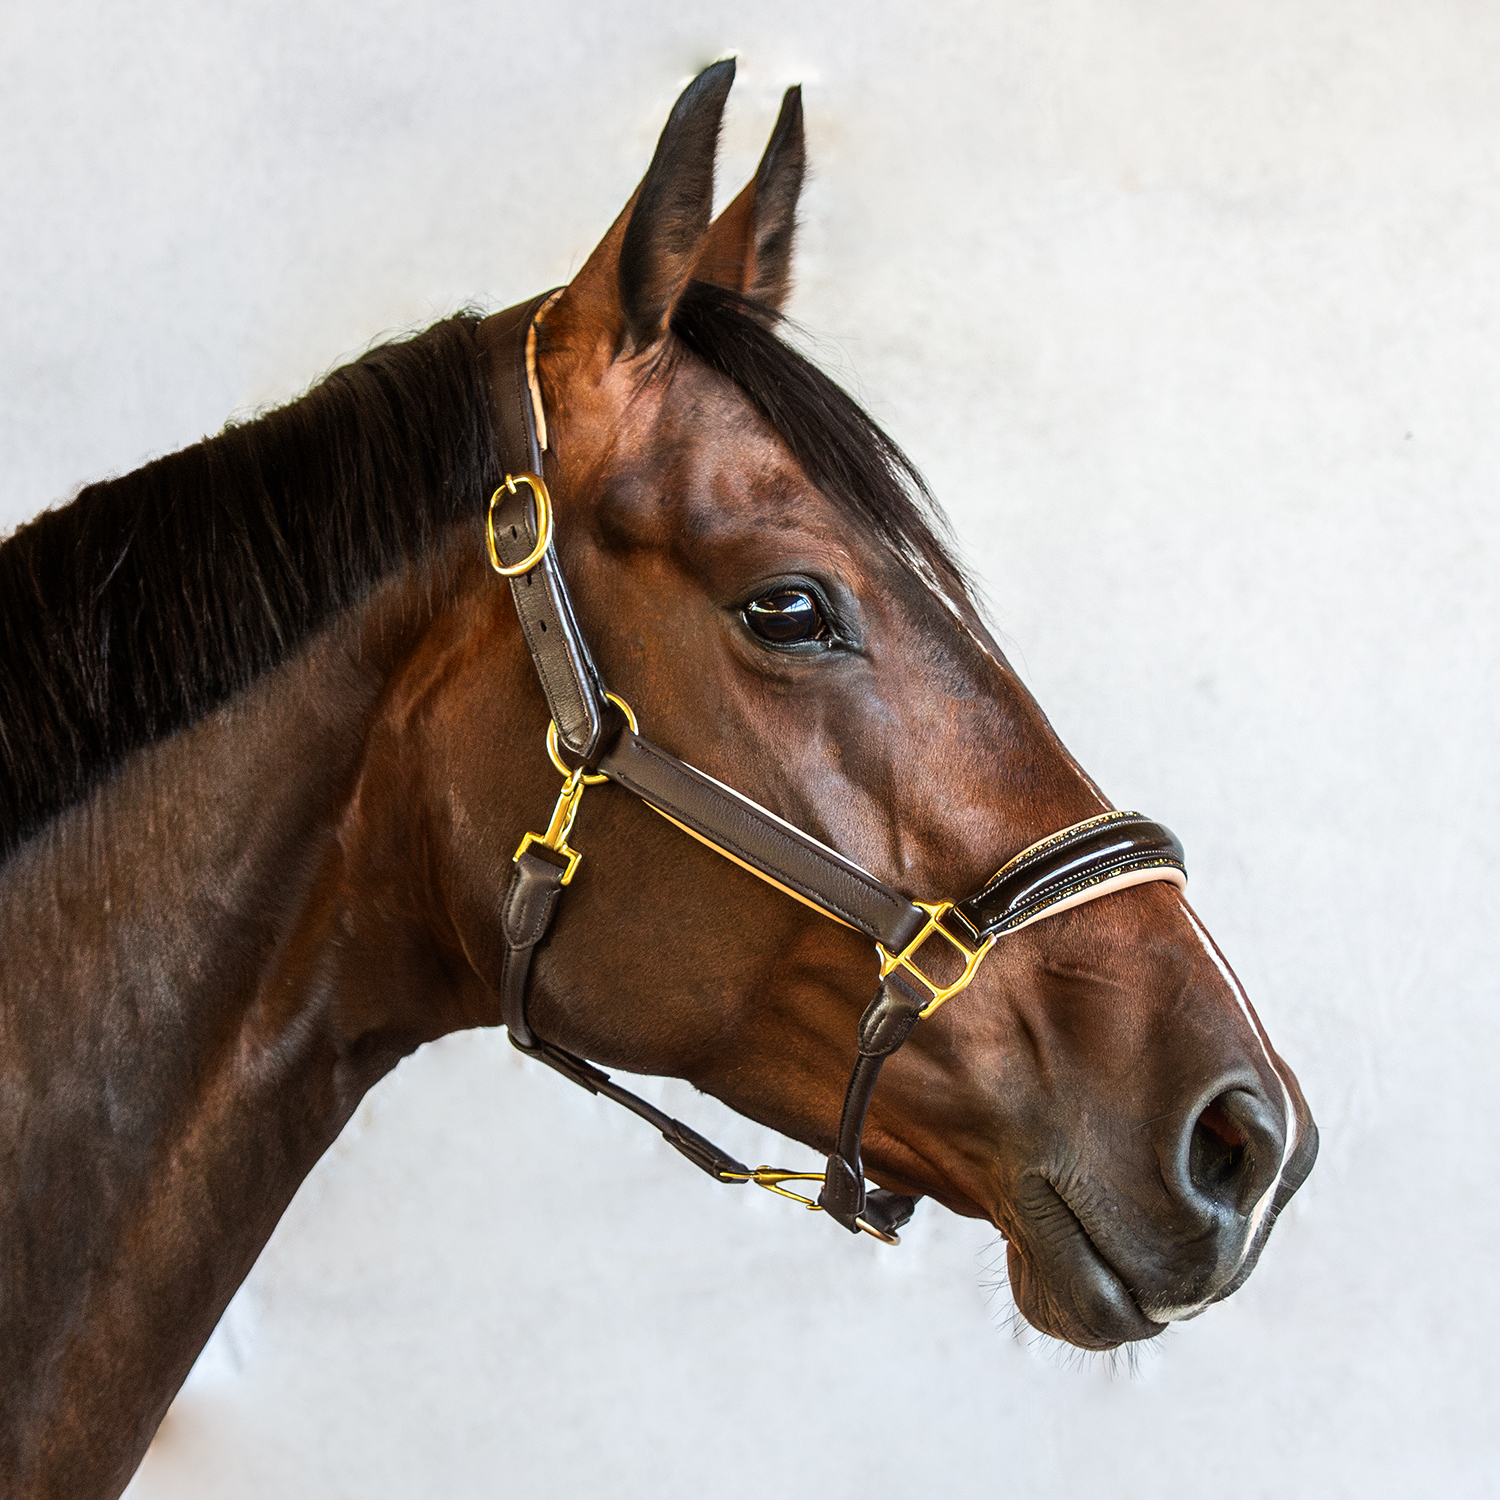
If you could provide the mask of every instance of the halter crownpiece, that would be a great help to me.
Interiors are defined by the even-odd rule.
[[[883,1062],[903,1044],[916,1024],[969,985],[999,937],[1114,891],[1154,880],[1186,885],[1183,849],[1171,831],[1135,812],[1108,811],[1040,839],[1006,862],[975,894],[959,902],[914,902],[823,843],[643,737],[630,705],[605,689],[577,623],[554,549],[551,500],[541,470],[537,420],[541,405],[528,346],[549,293],[486,320],[479,331],[490,380],[497,446],[503,463],[514,466],[490,501],[485,535],[491,564],[508,582],[549,709],[548,752],[565,779],[546,832],[526,834],[517,850],[501,916],[506,946],[499,986],[503,1020],[515,1045],[591,1091],[616,1101],[653,1124],[670,1144],[720,1182],[753,1182],[891,1244],[914,1209],[915,1199],[866,1186],[859,1154],[866,1115]],[[589,1062],[534,1035],[527,1021],[527,986],[535,950],[550,929],[560,896],[584,856],[567,843],[585,787],[608,780],[625,789],[683,831],[795,899],[868,937],[876,947],[880,983],[857,1028],[857,1059],[847,1088],[834,1151],[823,1174],[747,1167],[686,1126],[628,1091]],[[788,1182],[822,1182],[816,1201],[784,1186]],[[931,969],[956,965],[956,977],[939,981]],[[571,767],[560,755],[563,747],[581,762]]]

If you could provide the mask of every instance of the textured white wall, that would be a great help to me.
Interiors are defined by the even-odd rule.
[[[1012,1335],[993,1236],[928,1207],[895,1253],[755,1194],[714,1189],[636,1124],[518,1058],[498,1035],[457,1036],[416,1056],[379,1088],[303,1190],[168,1417],[130,1497],[639,1497],[1070,1496],[1481,1496],[1498,1484],[1491,1378],[1497,1307],[1495,904],[1496,587],[1500,410],[1500,11],[1452,0],[877,3],[397,3],[21,5],[0,11],[2,528],[93,479],[215,431],[228,414],[284,400],[379,332],[421,325],[473,298],[496,306],[568,277],[636,182],[678,86],[726,50],[742,57],[726,138],[726,191],[750,171],[785,84],[805,82],[813,163],[795,315],[935,481],[1026,675],[1072,748],[1119,804],[1148,808],[1186,838],[1195,898],[1301,1077],[1323,1130],[1323,1158],[1243,1293],[1143,1354],[1134,1375]],[[672,1085],[658,1092],[750,1160],[806,1157]]]

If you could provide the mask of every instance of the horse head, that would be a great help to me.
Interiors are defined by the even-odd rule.
[[[711,220],[715,146],[733,64],[715,64],[678,100],[642,184],[578,275],[535,318],[530,363],[559,563],[603,680],[659,744],[917,900],[957,900],[1038,839],[1109,810],[992,640],[901,453],[842,392],[778,338],[804,161],[800,96],[790,92],[754,181]],[[1278,1211],[1312,1167],[1317,1134],[1293,1074],[1275,1054],[1239,983],[1174,883],[1150,880],[1001,936],[964,991],[921,1022],[886,1067],[869,1108],[864,1162],[882,1186],[994,1222],[1005,1237],[1016,1304],[1040,1330],[1091,1349],[1148,1337],[1231,1292],[1250,1272]],[[694,841],[640,800],[609,786],[582,798],[570,838],[584,856],[532,973],[528,1014],[538,1036],[606,1066],[685,1078],[740,1112],[826,1152],[832,1145],[875,964],[868,940]],[[517,835],[544,820],[557,786],[542,744],[549,716],[506,591],[477,569],[441,651],[412,658],[413,690],[390,701],[422,702],[421,789],[401,793],[425,806],[443,921],[484,994],[475,1018],[496,1020],[503,951],[497,907]]]

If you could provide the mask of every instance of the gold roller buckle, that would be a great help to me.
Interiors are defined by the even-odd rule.
[[[572,769],[562,760],[556,721],[549,722],[546,740],[549,757],[565,778],[545,834],[527,832],[513,855],[513,864],[534,844],[563,857],[567,863],[560,884],[569,884],[583,856],[567,843],[585,787],[608,780],[604,774],[586,772],[582,765]],[[607,692],[606,697],[623,711],[632,732],[638,732],[638,722],[629,704],[615,693]]]
[[[540,562],[550,547],[553,534],[553,510],[546,484],[539,476],[524,472],[516,475],[506,475],[503,484],[496,489],[489,503],[486,540],[490,565],[500,576],[508,578],[516,577],[528,572]],[[497,549],[494,530],[494,510],[504,494],[516,495],[516,483],[525,483],[531,488],[537,511],[537,540],[531,551],[520,563],[508,566],[501,562]]]
[[[972,949],[944,925],[942,919],[954,908],[952,902],[928,903],[917,901],[916,905],[928,914],[928,921],[915,937],[899,954],[893,955],[877,941],[880,978],[885,979],[898,965],[924,986],[932,997],[919,1012],[919,1018],[926,1018],[946,1001],[966,988],[975,976],[981,962],[997,939],[992,935],[978,949]],[[944,987],[921,970],[914,961],[918,952],[933,936],[941,936],[959,952],[964,961],[963,971],[953,983]]]

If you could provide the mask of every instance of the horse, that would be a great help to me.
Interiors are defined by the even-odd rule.
[[[677,100],[640,187],[568,286],[487,318],[467,313],[366,353],[293,403],[103,484],[23,526],[0,548],[0,987],[3,1281],[0,1464],[8,1495],[118,1496],[204,1343],[298,1187],[373,1084],[420,1045],[457,1029],[504,1024],[523,1051],[644,1116],[711,1177],[799,1196],[845,1229],[893,1242],[920,1197],[999,1228],[1017,1308],[1040,1331],[1088,1350],[1150,1338],[1240,1287],[1316,1155],[1317,1134],[1303,1094],[1184,895],[1182,850],[1160,824],[1114,808],[1067,752],[993,639],[919,471],[845,392],[780,337],[805,160],[800,91],[790,89],[754,179],[714,218],[717,135],[734,63],[703,71]],[[829,1157],[824,1173],[747,1168],[616,1084],[604,1068],[680,1079]]]

